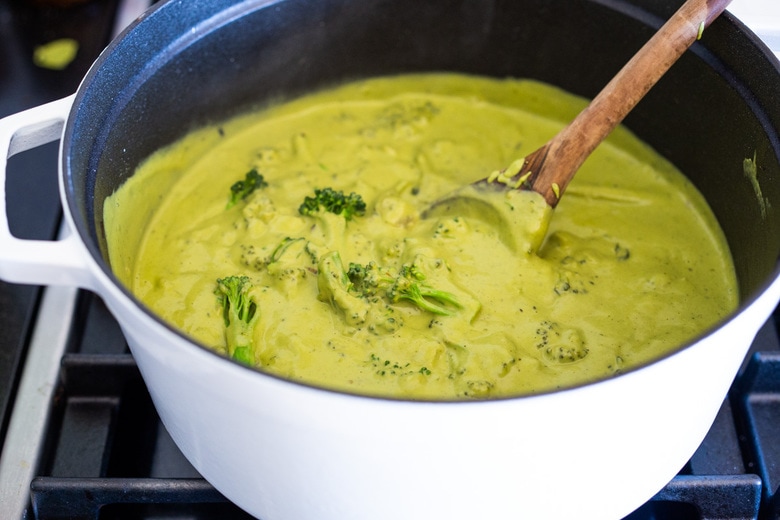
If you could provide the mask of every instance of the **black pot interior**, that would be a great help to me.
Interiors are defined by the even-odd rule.
[[[582,96],[593,97],[680,4],[682,0],[310,0],[192,2],[173,0],[161,5],[98,60],[78,93],[73,115],[68,122],[63,152],[70,207],[80,231],[97,259],[106,256],[102,221],[103,201],[127,179],[144,158],[198,126],[223,119],[248,108],[354,78],[417,71],[455,71],[496,76],[528,77],[548,82]],[[780,207],[780,69],[760,42],[739,23],[726,14],[705,31],[703,37],[660,82],[625,121],[627,126],[680,168],[705,195],[723,227],[733,252],[743,300],[763,287],[774,270],[780,247],[776,207]],[[755,158],[764,212],[757,191],[743,171],[743,160]]]

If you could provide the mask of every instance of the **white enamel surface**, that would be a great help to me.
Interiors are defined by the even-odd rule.
[[[7,159],[16,154],[59,139],[75,96],[71,96],[0,119],[0,278],[6,281],[39,285],[62,285],[90,287],[92,278],[87,265],[89,261],[87,251],[79,237],[67,232],[72,226],[66,228],[65,236],[57,241],[24,240],[14,237],[10,232],[6,209],[5,181]]]

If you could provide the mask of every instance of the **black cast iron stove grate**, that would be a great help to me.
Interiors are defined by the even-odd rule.
[[[187,518],[195,520],[237,518],[250,518],[204,481],[180,453],[161,424],[133,360],[128,352],[118,327],[98,297],[83,292],[79,297],[72,339],[63,358],[51,424],[47,432],[44,462],[31,484],[31,516],[39,520],[65,519],[88,520]],[[681,472],[656,497],[630,516],[629,520],[672,519],[731,520],[780,518],[780,500],[777,496],[780,473],[780,345],[774,319],[769,321],[758,336],[750,356],[705,441]]]

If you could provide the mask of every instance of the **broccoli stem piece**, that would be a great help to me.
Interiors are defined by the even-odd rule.
[[[359,194],[353,192],[346,196],[343,191],[338,191],[328,187],[323,189],[315,189],[313,197],[307,196],[299,207],[299,213],[303,215],[312,216],[322,210],[338,215],[342,215],[346,220],[350,220],[355,216],[361,216],[365,214],[366,209],[366,205],[362,198]]]
[[[348,324],[357,326],[365,323],[368,310],[368,303],[364,300],[355,296],[350,292],[352,284],[345,270],[340,256],[337,251],[330,251],[322,256],[318,263],[318,298],[322,301],[329,303],[343,312],[345,319]]]
[[[236,182],[231,186],[229,200],[225,209],[229,209],[235,205],[241,200],[245,199],[257,189],[266,187],[268,184],[264,179],[263,175],[259,174],[257,170],[254,168],[245,174],[245,178]]]
[[[302,237],[286,237],[280,242],[271,254],[268,260],[268,264],[269,263],[277,262],[290,246],[296,242],[300,241],[305,239]]]
[[[387,291],[388,298],[394,303],[404,299],[410,301],[423,310],[438,315],[453,315],[453,310],[445,306],[448,304],[460,309],[462,306],[455,295],[446,291],[438,290],[423,283],[426,277],[414,264],[404,264],[395,282]]]
[[[247,276],[238,276],[234,275],[218,279],[215,293],[222,309],[228,353],[230,357],[240,362],[251,365],[254,361],[254,329],[259,319],[260,314],[255,301],[249,293],[253,285]]]
[[[417,283],[406,284],[402,283],[392,289],[390,293],[391,301],[396,302],[403,299],[410,301],[423,310],[438,315],[452,315],[453,311],[445,306],[435,303],[447,304],[459,308],[462,306],[453,294],[424,286]]]

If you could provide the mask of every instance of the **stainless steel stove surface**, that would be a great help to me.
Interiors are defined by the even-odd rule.
[[[117,324],[96,295],[72,289],[19,286],[0,283],[0,520],[34,519],[233,519],[250,518],[204,481],[175,446],[161,424]],[[746,361],[707,438],[684,468],[657,496],[627,518],[631,520],[670,519],[780,519],[780,366],[779,313],[760,332]],[[27,1],[11,0],[0,3],[0,117],[71,94],[92,61],[112,36],[147,5],[146,0]],[[53,238],[57,233],[60,215],[56,183],[56,143],[13,157],[8,166],[9,214],[14,233],[25,238]],[[735,0],[731,9],[753,29],[780,56],[780,2],[776,0]],[[64,71],[42,70],[30,61],[34,46],[63,36],[79,40],[79,56]]]

